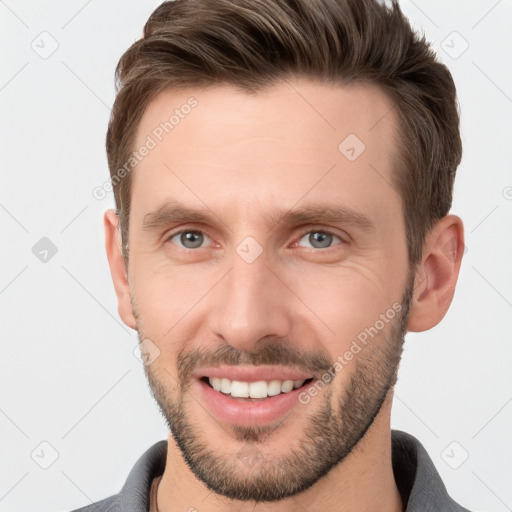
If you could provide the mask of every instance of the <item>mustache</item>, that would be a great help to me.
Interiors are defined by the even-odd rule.
[[[259,350],[254,352],[240,351],[231,345],[223,345],[210,351],[206,351],[202,348],[180,353],[177,358],[177,365],[179,381],[183,387],[197,368],[204,367],[216,367],[222,365],[234,366],[243,365],[252,365],[257,366],[262,365],[291,367],[316,375],[323,373],[333,366],[334,362],[329,356],[319,352],[305,352],[288,342],[278,341],[269,341]]]

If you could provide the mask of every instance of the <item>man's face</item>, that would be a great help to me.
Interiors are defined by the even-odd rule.
[[[412,285],[409,269],[401,199],[392,185],[392,159],[397,123],[390,100],[378,89],[367,86],[338,87],[306,81],[285,82],[251,96],[226,87],[162,93],[150,104],[138,127],[135,149],[146,143],[149,134],[157,143],[132,174],[128,277],[139,337],[160,354],[146,369],[152,391],[190,468],[211,490],[241,500],[276,500],[305,490],[344,458],[360,440],[389,397],[400,355]],[[192,96],[197,102],[159,142],[155,129]],[[273,395],[265,398],[242,398],[248,391],[255,396]],[[321,377],[330,370],[331,380]]]

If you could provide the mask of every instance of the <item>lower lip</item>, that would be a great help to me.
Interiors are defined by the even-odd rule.
[[[223,393],[215,390],[202,380],[198,379],[197,382],[200,388],[201,394],[208,407],[217,418],[227,423],[243,426],[252,426],[268,424],[281,418],[293,409],[296,405],[301,405],[298,399],[299,394],[303,391],[303,386],[292,391],[263,399],[252,399],[234,398],[229,395]]]

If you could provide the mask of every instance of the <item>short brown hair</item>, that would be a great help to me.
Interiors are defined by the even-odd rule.
[[[400,122],[398,151],[392,183],[401,195],[405,220],[409,262],[412,266],[420,262],[425,238],[435,222],[449,212],[456,169],[460,162],[462,153],[455,85],[448,69],[438,61],[426,40],[415,33],[395,0],[389,8],[376,0],[174,0],[164,2],[151,14],[144,27],[143,36],[124,53],[116,68],[116,95],[107,132],[106,148],[123,243],[127,243],[131,193],[131,175],[125,172],[121,181],[117,173],[130,157],[138,124],[150,101],[162,90],[230,84],[247,93],[254,93],[281,80],[296,76],[342,85],[352,83],[370,83],[379,86],[392,101]]]

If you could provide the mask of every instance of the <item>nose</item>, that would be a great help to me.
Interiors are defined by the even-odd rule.
[[[284,287],[277,278],[274,271],[269,268],[267,260],[263,254],[250,264],[237,254],[233,254],[232,266],[230,271],[222,281],[222,285],[217,291],[214,325],[215,334],[226,342],[241,351],[254,351],[258,349],[262,340],[268,336],[283,337],[289,336],[292,324],[289,306],[290,298],[287,299]]]

